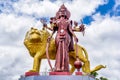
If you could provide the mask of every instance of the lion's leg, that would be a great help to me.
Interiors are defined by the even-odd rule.
[[[34,71],[39,72],[40,68],[40,66],[41,60],[39,58],[35,58],[34,61],[33,66],[33,70],[36,70]]]
[[[78,55],[80,60],[83,62],[82,69],[82,71],[86,73],[90,73],[90,63],[88,59],[88,55],[87,52],[83,47],[79,46],[78,52],[79,50],[78,54],[80,55]]]
[[[29,71],[35,72],[39,72],[40,68],[41,59],[40,58],[40,54],[38,53],[34,56],[33,69]]]
[[[83,72],[88,73],[90,73],[90,63],[91,62],[88,61],[84,62],[84,63],[82,67]]]
[[[79,58],[83,63],[82,67],[82,71],[86,73],[90,73],[90,64],[89,60],[80,56],[79,57]]]
[[[82,67],[82,71],[86,73],[90,73],[90,64],[89,60],[84,57],[81,57],[81,54],[79,57],[80,59],[83,63]]]

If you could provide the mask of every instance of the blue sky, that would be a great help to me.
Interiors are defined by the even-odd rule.
[[[80,19],[82,19],[86,27],[85,36],[83,37],[81,33],[76,33],[76,34],[79,39],[79,45],[81,45],[86,48],[87,51],[89,55],[89,58],[91,62],[91,69],[95,67],[96,65],[101,64],[107,65],[107,68],[101,70],[97,72],[102,76],[109,78],[109,80],[119,80],[120,76],[117,75],[120,74],[120,60],[119,55],[120,57],[120,51],[119,47],[120,43],[119,44],[120,38],[120,26],[119,28],[120,22],[120,0],[49,0],[0,0],[0,38],[1,36],[0,43],[0,76],[1,80],[6,80],[10,79],[12,80],[16,80],[18,79],[20,75],[24,74],[24,72],[30,69],[31,69],[33,62],[32,64],[32,59],[29,54],[27,50],[23,44],[24,37],[26,33],[31,27],[36,27],[34,28],[41,29],[42,25],[39,20],[41,18],[46,18],[49,23],[49,18],[53,16],[55,16],[55,14],[61,5],[64,3],[71,13],[71,20],[76,21],[80,24],[81,24]],[[46,67],[49,69],[49,65],[42,65],[41,67],[41,71],[44,71],[44,67]],[[43,62],[43,63],[48,61],[45,60],[41,61]]]
[[[86,24],[89,24],[93,21],[95,20],[91,17],[94,15],[98,13],[99,13],[104,16],[105,15],[107,15],[105,14],[112,16],[110,17],[115,16],[120,16],[120,5],[118,6],[117,6],[116,10],[113,10],[113,9],[115,5],[115,0],[108,0],[105,4],[99,5],[95,10],[95,12],[90,15],[86,16],[83,18],[83,22]]]

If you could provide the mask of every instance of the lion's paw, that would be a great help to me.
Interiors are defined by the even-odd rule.
[[[29,72],[39,72],[37,70],[31,69],[33,70],[29,70]]]

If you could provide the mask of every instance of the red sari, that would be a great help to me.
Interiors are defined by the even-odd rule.
[[[57,34],[55,39],[56,49],[57,47],[56,51],[57,49],[56,55],[55,70],[56,71],[64,71],[69,72],[69,53],[68,53],[70,50],[69,51],[70,45],[71,40],[72,42],[70,33],[69,29],[71,26],[70,25],[70,21],[66,19],[61,19],[63,20],[59,20],[58,19],[57,24],[58,29]]]

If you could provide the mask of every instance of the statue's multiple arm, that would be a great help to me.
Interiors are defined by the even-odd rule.
[[[53,28],[52,27],[48,27],[47,24],[43,24],[43,28],[44,27],[50,30],[51,31],[53,31]]]
[[[76,36],[74,32],[84,32],[85,28],[83,24],[81,24],[78,28],[78,24],[75,20],[74,22],[74,26],[73,29],[70,21],[69,24],[69,30],[73,36],[76,42],[78,42],[78,38]],[[51,32],[52,30],[52,35],[50,37],[49,35],[48,42],[52,37],[53,35],[57,30],[57,28],[58,28],[56,23],[53,23],[51,20],[50,25],[50,26],[49,28],[45,22],[43,25],[43,27],[50,30]]]
[[[46,28],[52,31],[52,33],[48,38],[48,42],[49,42],[54,34],[57,30],[57,26],[56,23],[51,23],[51,27],[47,27],[49,26],[45,25]]]
[[[75,20],[74,22],[74,26],[72,30],[78,32],[83,32],[85,29],[83,24],[81,24],[78,28],[78,24]]]
[[[44,27],[50,30],[51,31],[53,31],[53,34],[55,30],[56,32],[56,26],[57,26],[55,17],[51,17],[50,20],[50,27],[48,27],[46,23],[43,24],[43,28]]]
[[[76,42],[78,42],[78,39],[72,29],[72,27],[70,23],[69,24],[69,30],[70,32],[73,36]]]

